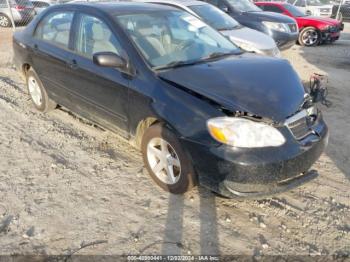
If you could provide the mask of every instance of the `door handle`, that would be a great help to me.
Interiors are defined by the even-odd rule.
[[[78,67],[77,61],[74,59],[71,60],[67,63],[69,67],[69,68],[73,69],[77,69]]]

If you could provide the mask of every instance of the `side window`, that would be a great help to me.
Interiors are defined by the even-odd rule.
[[[75,49],[79,54],[88,58],[92,58],[94,53],[101,52],[112,52],[116,54],[120,54],[121,47],[118,41],[106,24],[99,19],[95,17],[87,15],[81,15],[79,30],[76,41]]]
[[[39,23],[35,31],[34,36],[39,39],[46,41],[63,48],[68,48],[69,42],[70,29],[72,24],[73,16],[73,12],[53,12],[42,19]]]
[[[282,11],[278,6],[270,5],[265,5],[264,7],[263,5],[263,10],[266,11],[279,13],[283,13],[283,9]]]
[[[6,8],[7,6],[7,4],[5,0],[0,0],[0,8]]]

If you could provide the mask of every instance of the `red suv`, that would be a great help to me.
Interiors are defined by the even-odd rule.
[[[298,43],[303,46],[314,46],[321,43],[326,42],[333,42],[339,39],[340,33],[343,29],[343,24],[337,20],[329,18],[309,16],[300,11],[299,9],[292,5],[287,3],[281,2],[256,2],[255,4],[265,11],[274,12],[280,13],[294,18],[296,20],[299,27],[299,32]]]

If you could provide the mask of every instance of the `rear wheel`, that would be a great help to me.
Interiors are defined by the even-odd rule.
[[[49,98],[47,93],[38,76],[35,71],[31,68],[30,68],[26,74],[26,80],[28,92],[35,107],[37,109],[42,112],[47,112],[56,108],[58,106],[57,105],[54,101]]]
[[[180,194],[190,190],[196,183],[196,181],[193,167],[189,157],[180,144],[176,135],[163,124],[157,124],[148,128],[143,135],[141,147],[144,163],[152,179],[164,190],[176,194]]]
[[[316,28],[312,27],[306,27],[300,32],[298,40],[299,44],[303,46],[316,46],[320,41],[321,36],[320,35],[319,31]]]
[[[11,21],[8,16],[4,14],[0,14],[0,27],[10,27],[11,25]]]

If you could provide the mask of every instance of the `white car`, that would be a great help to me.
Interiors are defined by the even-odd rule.
[[[280,52],[274,40],[270,36],[249,28],[242,26],[235,20],[224,12],[212,5],[201,1],[171,0],[140,0],[144,2],[167,5],[175,7],[186,11],[199,18],[220,32],[227,37],[234,43],[241,48],[249,52],[253,52],[264,55],[280,57]]]
[[[288,0],[287,2],[295,6],[300,10],[307,15],[319,16],[326,17],[331,17],[333,5],[330,5],[324,4],[318,0]]]

